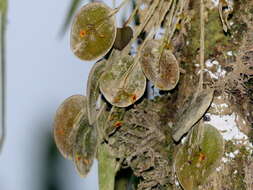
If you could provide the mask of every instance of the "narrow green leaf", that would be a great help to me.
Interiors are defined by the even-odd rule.
[[[92,124],[96,121],[99,110],[98,105],[98,100],[101,94],[100,92],[99,85],[99,79],[102,74],[105,70],[106,64],[107,63],[106,60],[103,60],[96,62],[93,66],[89,74],[87,85],[87,109],[89,121],[90,124]],[[100,107],[102,107],[101,105]]]
[[[0,42],[1,46],[0,59],[1,63],[0,70],[0,152],[1,150],[4,139],[4,135],[5,131],[4,127],[5,123],[5,100],[5,34],[6,26],[7,8],[7,0],[0,0],[0,28]]]
[[[213,92],[215,92],[211,89],[207,89],[202,91],[201,91],[196,98],[196,100],[192,102],[191,103],[190,105],[183,113],[179,118],[175,125],[175,130],[173,134],[173,138],[176,142],[180,140],[183,135],[187,133],[196,122],[200,120],[210,105],[212,101],[213,97]]]

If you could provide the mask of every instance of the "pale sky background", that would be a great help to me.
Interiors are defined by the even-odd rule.
[[[65,16],[70,0],[46,0],[40,1],[36,0],[9,0],[9,7],[7,37],[7,101],[7,134],[0,158],[0,190],[44,190],[43,186],[41,176],[45,169],[41,164],[45,155],[47,142],[51,137],[52,123],[55,112],[60,103],[66,98],[74,94],[84,94],[86,87],[88,72],[91,68],[93,63],[84,63],[74,57],[69,47],[69,33],[60,41],[58,33]],[[96,164],[86,179],[81,179],[76,173],[73,165],[71,162],[60,157],[62,165],[58,170],[63,183],[62,190],[98,190],[96,169]]]

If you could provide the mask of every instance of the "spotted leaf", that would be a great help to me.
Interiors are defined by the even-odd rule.
[[[86,5],[82,7],[80,11],[76,15],[72,24],[71,37],[71,47],[74,54],[78,57],[83,60],[92,60],[100,58],[106,54],[112,47],[116,37],[116,22],[115,17],[112,13],[112,9],[103,3],[98,2],[94,2]]]

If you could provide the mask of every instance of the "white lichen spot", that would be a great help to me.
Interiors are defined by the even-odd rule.
[[[180,186],[180,185],[177,179],[176,178],[175,183],[176,186]]]
[[[140,6],[141,11],[142,10],[144,10],[149,7],[147,5],[146,3],[142,3]]]
[[[187,139],[187,136],[184,136],[181,141],[183,145],[186,141]]]
[[[212,0],[213,5],[217,7],[219,4],[219,0]]]
[[[239,150],[235,150],[234,153],[235,155],[239,154]]]
[[[216,169],[217,172],[221,171],[221,167],[220,166],[217,168]]]
[[[208,61],[207,59],[205,63],[206,67],[208,67],[209,68],[215,66],[213,65],[217,65],[220,63],[216,60],[214,60],[208,59]]]
[[[235,159],[235,153],[234,155],[231,151],[230,153],[225,153],[226,156],[233,159],[234,157]]]
[[[217,60],[207,59],[209,60],[206,60],[205,64],[207,68],[203,70],[205,71],[203,72],[207,72],[213,80],[214,79],[219,80],[217,79],[222,78],[226,75],[226,72],[227,74],[226,70],[224,70]],[[198,75],[200,72],[199,70]],[[212,67],[212,71],[211,69]],[[214,70],[216,71],[213,71]]]
[[[232,51],[228,51],[227,54],[229,56],[233,56],[233,52]]]
[[[161,27],[157,30],[155,38],[158,39],[163,39],[164,37],[165,31],[166,29]]]
[[[212,125],[218,129],[221,133],[222,135],[225,140],[245,140],[249,138],[246,135],[240,131],[236,124],[236,120],[235,122],[236,116],[234,112],[233,114],[229,115],[221,115],[223,116],[218,115],[214,115],[210,114],[210,121],[205,122],[208,123]]]
[[[227,163],[229,161],[228,158],[222,157],[222,161],[223,163]]]

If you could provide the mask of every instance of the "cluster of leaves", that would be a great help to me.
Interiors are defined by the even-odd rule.
[[[197,188],[211,173],[221,158],[223,151],[223,141],[218,131],[213,126],[206,126],[201,123],[197,125],[212,102],[213,90],[198,90],[187,108],[178,116],[173,130],[166,124],[162,123],[161,115],[161,108],[157,102],[148,101],[145,96],[147,79],[158,89],[165,91],[174,89],[179,81],[180,73],[179,64],[171,48],[173,35],[180,24],[184,24],[187,18],[182,13],[188,8],[189,0],[136,0],[135,9],[128,19],[123,28],[117,30],[115,15],[128,0],[125,0],[118,8],[112,9],[102,3],[90,3],[82,7],[75,17],[73,22],[71,36],[71,45],[74,55],[83,60],[93,60],[102,59],[95,63],[89,74],[86,97],[82,95],[74,95],[64,101],[57,111],[54,124],[54,135],[57,146],[63,156],[74,161],[77,169],[81,176],[86,176],[92,166],[93,160],[97,157],[99,164],[99,182],[100,190],[115,190],[115,176],[120,168],[130,168],[139,179],[137,190],[169,189],[174,182],[174,170],[172,161],[174,162],[177,176],[183,188],[188,190]],[[176,157],[172,159],[173,147],[191,130],[186,144],[182,146]],[[142,35],[142,41],[136,53],[131,52],[131,47]],[[128,24],[137,15],[141,23],[133,29]],[[161,25],[165,30],[160,40],[157,36]],[[187,155],[189,146],[191,156]],[[198,168],[195,172],[191,170]],[[218,153],[213,156],[213,152]]]

